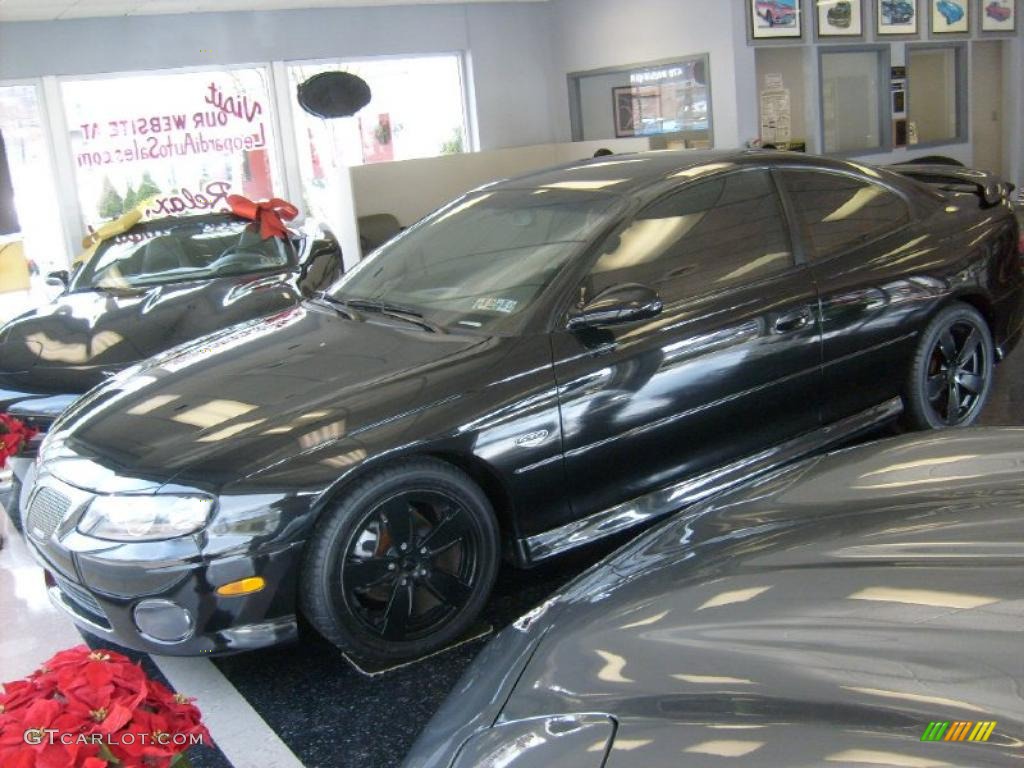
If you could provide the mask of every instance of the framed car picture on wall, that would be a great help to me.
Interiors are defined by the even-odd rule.
[[[626,138],[660,132],[660,126],[663,121],[661,105],[661,92],[657,86],[626,86],[612,88],[615,134],[616,138]]]
[[[1016,32],[1016,0],[981,0],[981,28],[983,32]]]
[[[930,8],[930,17],[931,31],[932,35],[957,34],[965,34],[970,32],[968,0],[928,0]]]
[[[876,0],[876,31],[878,35],[918,35],[918,21],[917,0]]]
[[[836,37],[860,37],[863,33],[863,21],[862,0],[817,0],[817,33],[819,38]]]
[[[750,0],[750,14],[752,39],[798,38],[802,37],[801,0]]]

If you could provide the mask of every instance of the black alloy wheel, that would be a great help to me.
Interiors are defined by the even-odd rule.
[[[465,607],[480,576],[479,543],[468,512],[458,500],[442,492],[424,490],[403,492],[377,505],[361,522],[341,563],[339,596],[347,609],[371,632],[388,641],[415,640],[434,633]]]
[[[994,351],[991,333],[984,319],[974,308],[964,304],[955,304],[940,313],[932,322],[922,338],[914,363],[908,390],[908,419],[912,426],[923,429],[936,429],[971,425],[978,419],[991,391]]]
[[[369,475],[346,492],[334,508],[325,513],[312,534],[303,569],[300,597],[304,615],[317,630],[338,647],[361,660],[387,663],[406,661],[427,655],[454,643],[469,629],[490,595],[500,562],[498,527],[489,500],[472,479],[454,466],[430,458],[401,461]]]

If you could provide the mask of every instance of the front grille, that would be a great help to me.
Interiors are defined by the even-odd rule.
[[[58,575],[53,574],[54,581],[69,605],[85,618],[104,627],[109,627],[109,623],[102,608],[93,596],[85,588]]]
[[[53,489],[48,487],[43,487],[32,498],[26,518],[28,529],[32,536],[41,541],[47,540],[51,537],[65,517],[70,507],[70,498]]]

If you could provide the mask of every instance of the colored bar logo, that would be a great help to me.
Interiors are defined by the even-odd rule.
[[[987,742],[992,734],[997,724],[996,721],[946,721],[942,722],[931,722],[925,730],[920,741],[934,742],[941,741],[950,741],[961,742],[965,741],[978,742]]]

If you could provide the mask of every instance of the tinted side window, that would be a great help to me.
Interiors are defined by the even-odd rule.
[[[804,235],[812,259],[819,259],[857,246],[897,229],[909,221],[909,211],[903,199],[885,188],[871,182],[844,175],[807,171],[785,171],[783,175]]]
[[[628,227],[605,244],[604,251],[592,269],[586,293],[590,298],[611,285],[633,282],[645,284],[657,290],[665,302],[755,281],[792,267],[791,249],[786,222],[773,181],[768,171],[749,171],[730,174],[711,180],[694,183],[654,203],[640,213]]]

